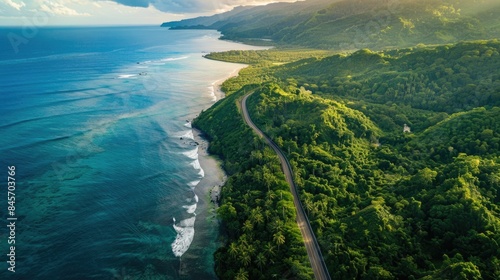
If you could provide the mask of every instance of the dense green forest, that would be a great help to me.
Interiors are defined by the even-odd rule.
[[[465,42],[454,45],[448,45],[433,47],[428,47],[421,45],[413,48],[381,52],[374,52],[364,49],[349,55],[338,55],[329,57],[325,59],[309,59],[290,64],[277,71],[276,76],[286,78],[294,78],[308,89],[313,90],[317,93],[360,99],[377,103],[395,103],[407,105],[411,107],[451,113],[486,105],[495,106],[500,105],[500,72],[491,69],[500,69],[499,54],[500,40],[486,41]]]
[[[222,194],[219,214],[227,241],[215,254],[217,274],[223,279],[311,278],[312,274],[295,220],[295,209],[276,157],[244,124],[239,113],[238,102],[246,93],[254,92],[247,102],[254,122],[282,148],[291,163],[301,198],[333,279],[500,279],[500,71],[500,28],[500,2],[495,0],[465,1],[448,0],[348,1],[309,0],[295,3],[277,3],[261,7],[241,7],[224,14],[164,24],[172,28],[212,28],[222,32],[223,38],[281,47],[265,51],[237,51],[207,54],[206,58],[250,64],[238,76],[228,80],[222,86],[228,97],[201,114],[193,124],[205,131],[211,142],[210,152],[220,155],[230,176]]]
[[[221,193],[221,204],[217,212],[223,224],[223,231],[227,239],[226,244],[215,253],[216,273],[221,279],[273,279],[278,278],[309,279],[313,277],[311,268],[300,232],[295,221],[296,214],[290,189],[282,173],[277,155],[245,125],[238,112],[237,99],[253,87],[249,86],[219,101],[218,105],[203,113],[192,123],[197,127],[202,128],[210,140],[210,151],[219,155],[224,160],[224,167],[230,176]]]
[[[197,117],[193,125],[204,130],[211,141],[210,151],[220,155],[230,176],[222,193],[219,213],[227,240],[215,255],[217,274],[223,279],[260,279],[287,278],[310,279],[312,274],[295,220],[295,211],[289,189],[283,178],[276,155],[244,125],[238,110],[238,100],[246,93],[253,92],[247,103],[254,122],[282,148],[292,165],[302,201],[317,237],[332,279],[500,279],[500,86],[499,82],[500,44],[496,39],[435,46],[424,46],[375,52],[363,49],[350,54],[336,54],[303,50],[301,55],[273,50],[211,54],[210,58],[251,64],[222,85],[228,96]]]
[[[302,189],[301,198],[323,249],[327,264],[334,279],[357,278],[397,278],[416,277],[453,278],[465,273],[470,280],[476,273],[487,279],[498,279],[500,271],[498,266],[499,242],[498,194],[500,168],[497,148],[493,147],[482,157],[462,153],[467,147],[456,145],[438,137],[431,139],[426,138],[430,133],[453,135],[447,134],[451,120],[438,123],[420,135],[403,135],[400,141],[393,144],[379,144],[378,139],[381,132],[371,120],[362,113],[336,101],[325,99],[299,89],[289,92],[276,85],[271,85],[252,97],[255,118],[259,121],[259,125],[286,151],[295,169],[296,182]],[[486,120],[479,125],[469,120],[471,136],[490,130],[500,121],[498,106],[490,110],[482,108],[466,114],[479,115]],[[412,146],[424,146],[420,149],[444,149],[451,160],[443,161],[429,159],[425,152],[411,149]],[[457,259],[448,264],[446,256]],[[464,137],[461,142],[477,141]],[[452,264],[461,267],[449,271]],[[438,277],[445,272],[451,277]]]
[[[209,28],[221,31],[225,39],[241,41],[257,44],[267,44],[341,50],[352,50],[364,48],[379,50],[392,47],[408,47],[420,44],[436,44],[453,43],[459,40],[489,39],[500,37],[500,2],[496,0],[463,1],[455,0],[392,0],[388,1],[374,0],[308,0],[292,3],[275,3],[264,6],[248,7],[239,7],[229,12],[212,16],[165,23],[161,26],[177,29],[194,28]]]

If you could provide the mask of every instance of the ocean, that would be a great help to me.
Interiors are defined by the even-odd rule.
[[[217,246],[218,224],[207,193],[209,188],[220,180],[222,172],[214,161],[206,160],[205,167],[200,164],[199,150],[206,148],[195,142],[190,122],[200,111],[209,107],[217,100],[217,84],[240,69],[242,65],[212,61],[201,57],[206,52],[258,48],[219,40],[219,32],[206,30],[170,30],[158,27],[45,27],[28,34],[21,28],[0,28],[0,175],[0,213],[2,218],[0,236],[0,279],[214,279],[213,254]],[[12,256],[14,246],[15,272],[10,271]]]

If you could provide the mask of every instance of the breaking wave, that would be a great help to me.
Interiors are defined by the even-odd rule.
[[[194,236],[194,225],[196,218],[194,215],[193,217],[183,220],[176,225],[175,222],[176,222],[175,218],[173,219],[174,223],[173,227],[177,233],[176,239],[174,241],[171,245],[173,253],[177,257],[181,257],[189,248],[193,240]]]

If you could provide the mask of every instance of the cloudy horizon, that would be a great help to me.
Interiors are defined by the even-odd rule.
[[[204,0],[115,0],[111,1],[95,0],[0,0],[0,26],[51,25],[128,25],[147,24],[160,25],[162,22],[213,14],[228,11],[237,6],[248,5],[261,5],[276,2],[295,2],[295,0]]]

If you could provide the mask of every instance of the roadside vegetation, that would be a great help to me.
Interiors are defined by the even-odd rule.
[[[302,52],[300,56],[290,52],[269,51],[213,54],[211,58],[252,64],[222,85],[228,96],[200,115],[194,124],[206,132],[211,141],[210,151],[221,156],[231,177],[223,190],[219,212],[226,238],[225,245],[215,254],[217,274],[224,279],[310,278],[312,274],[295,220],[295,211],[289,189],[284,180],[276,155],[243,124],[236,101],[249,91],[256,91],[248,100],[249,110],[255,123],[283,149],[292,165],[302,201],[317,237],[331,275],[335,279],[500,279],[500,156],[500,88],[498,71],[500,64],[500,44],[497,40],[468,42],[439,46],[426,46],[377,52],[362,50],[349,54],[323,54]]]

